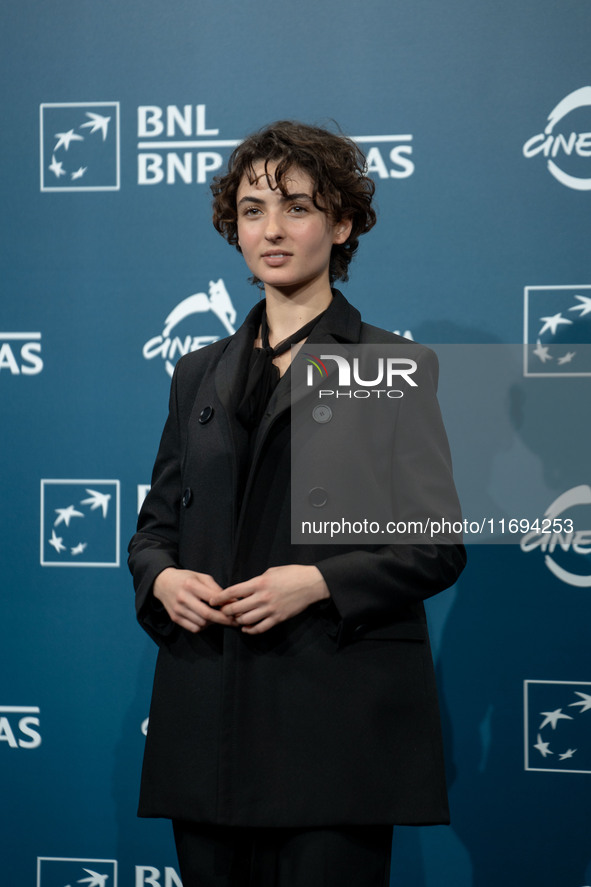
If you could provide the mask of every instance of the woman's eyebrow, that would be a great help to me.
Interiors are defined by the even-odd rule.
[[[250,196],[246,195],[238,201],[238,206],[244,203],[253,203],[261,205],[264,205],[265,201],[262,199],[254,196]]]
[[[282,195],[282,199],[286,201],[297,200],[306,200],[312,201],[312,196],[307,193],[303,192],[301,193],[297,193],[293,194],[289,193],[285,195]]]
[[[287,194],[285,195],[281,194],[280,199],[282,202],[286,202],[295,200],[302,201],[307,200],[311,202],[314,200],[309,193],[301,192],[303,193]],[[252,203],[260,205],[265,205],[265,200],[258,197],[246,195],[239,200],[237,205],[239,206],[245,203]]]

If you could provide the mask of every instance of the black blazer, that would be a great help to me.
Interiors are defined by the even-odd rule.
[[[453,544],[362,546],[309,543],[292,546],[290,534],[289,385],[285,375],[273,396],[259,430],[250,466],[247,434],[235,417],[235,398],[263,307],[258,304],[235,335],[184,357],[178,362],[171,387],[170,410],[154,469],[151,488],[140,514],[137,531],[129,547],[139,621],[159,645],[142,780],[139,814],[239,826],[308,826],[385,823],[420,824],[448,822],[448,814],[435,683],[422,600],[452,585],[465,565],[464,547]],[[245,636],[237,629],[212,626],[194,635],[173,624],[151,593],[154,578],[169,565],[210,573],[221,586],[252,577],[268,567],[288,563],[316,564],[325,578],[332,597],[261,635]],[[432,481],[454,499],[450,459],[436,398],[437,361],[430,350],[414,345],[422,396],[407,401],[403,421],[396,421],[393,448],[416,454],[398,472],[401,484],[421,498]],[[360,314],[338,293],[306,343],[412,343],[361,322]]]

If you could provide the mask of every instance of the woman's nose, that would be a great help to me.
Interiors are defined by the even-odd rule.
[[[279,216],[272,213],[268,215],[266,224],[265,235],[266,239],[275,241],[283,237],[283,228]]]

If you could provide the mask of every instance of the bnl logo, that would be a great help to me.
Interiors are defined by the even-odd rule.
[[[117,860],[40,857],[37,860],[37,882],[36,887],[73,887],[78,884],[82,887],[117,887]]]
[[[107,191],[120,189],[120,147],[119,102],[93,102],[87,103],[73,102],[69,103],[44,103],[40,105],[40,188],[42,192],[57,191]]]

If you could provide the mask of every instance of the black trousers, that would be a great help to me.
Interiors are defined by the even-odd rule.
[[[183,887],[389,887],[392,826],[360,826],[305,829],[283,828],[239,828],[196,824],[175,820],[173,827]]]

